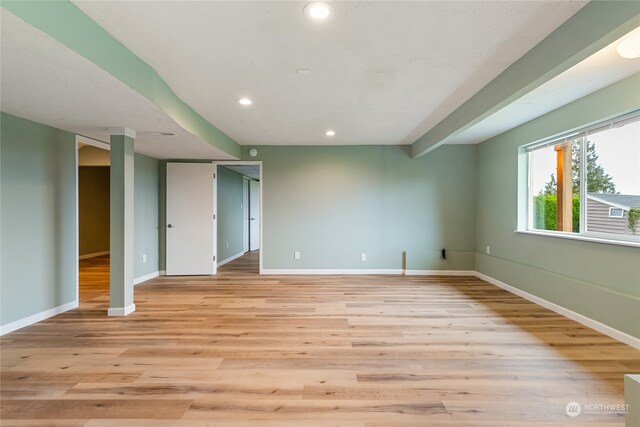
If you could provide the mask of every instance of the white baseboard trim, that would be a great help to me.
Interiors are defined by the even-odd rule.
[[[148,274],[134,279],[133,284],[134,286],[141,283],[159,276],[160,275],[159,271],[155,271],[157,272],[150,273]]]
[[[271,275],[401,275],[404,271],[401,269],[262,269],[260,274]]]
[[[159,272],[158,272],[160,276],[165,276],[166,274],[166,270],[159,270]]]
[[[433,275],[440,276],[475,276],[476,272],[467,270],[406,270],[404,275],[418,275],[429,276]]]
[[[115,308],[109,308],[108,311],[108,316],[113,317],[121,317],[126,316],[131,313],[135,311],[135,304],[130,304],[129,306],[122,308],[117,307]]]
[[[85,259],[97,257],[110,254],[110,251],[103,251],[101,252],[93,253],[82,255],[79,256],[79,259]]]
[[[544,299],[536,296],[481,273],[475,271],[475,276],[485,281],[523,298],[534,303],[580,323],[586,326],[633,347],[640,350],[640,339],[632,336],[595,320]]]
[[[73,301],[41,312],[9,323],[0,327],[0,336],[44,320],[56,315],[78,307],[78,301]]]
[[[226,259],[218,262],[216,267],[220,267],[242,256],[246,253],[242,252],[241,252]]]
[[[263,269],[259,274],[276,275],[364,275],[403,275],[401,274],[416,276],[475,276],[476,272],[468,270],[413,270],[391,269]]]

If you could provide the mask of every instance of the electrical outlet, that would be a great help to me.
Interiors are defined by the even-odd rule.
[[[300,258],[300,253],[299,251],[295,251],[294,254],[294,259],[299,260]]]
[[[145,263],[146,263],[147,259],[147,255],[145,254],[143,254],[142,257],[142,262]]]
[[[226,242],[226,248],[229,248],[229,242]]]
[[[491,248],[488,244],[486,247],[486,254],[489,254],[487,255],[491,254]]]
[[[367,254],[363,253],[361,255],[361,260],[362,262],[366,262],[366,255]]]

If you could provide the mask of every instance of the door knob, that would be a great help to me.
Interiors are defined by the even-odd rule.
[[[173,228],[173,225],[172,224],[168,224],[167,227],[168,228]]]

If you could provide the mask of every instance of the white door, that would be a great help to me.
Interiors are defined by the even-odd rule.
[[[249,250],[252,251],[259,249],[260,239],[259,240],[260,228],[260,183],[254,180],[250,180],[249,189]]]
[[[214,215],[214,166],[210,163],[167,163],[166,220],[167,224],[166,235],[166,275],[210,275],[216,273],[216,263],[214,262],[216,233]]]
[[[243,252],[249,252],[249,184],[250,180],[244,176],[243,181],[243,203],[242,207],[243,211]]]

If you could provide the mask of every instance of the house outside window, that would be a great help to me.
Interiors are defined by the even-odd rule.
[[[619,240],[640,243],[640,110],[614,119],[521,147],[526,156],[527,206],[519,209],[526,209],[526,227],[520,226],[519,230],[579,237]]]

